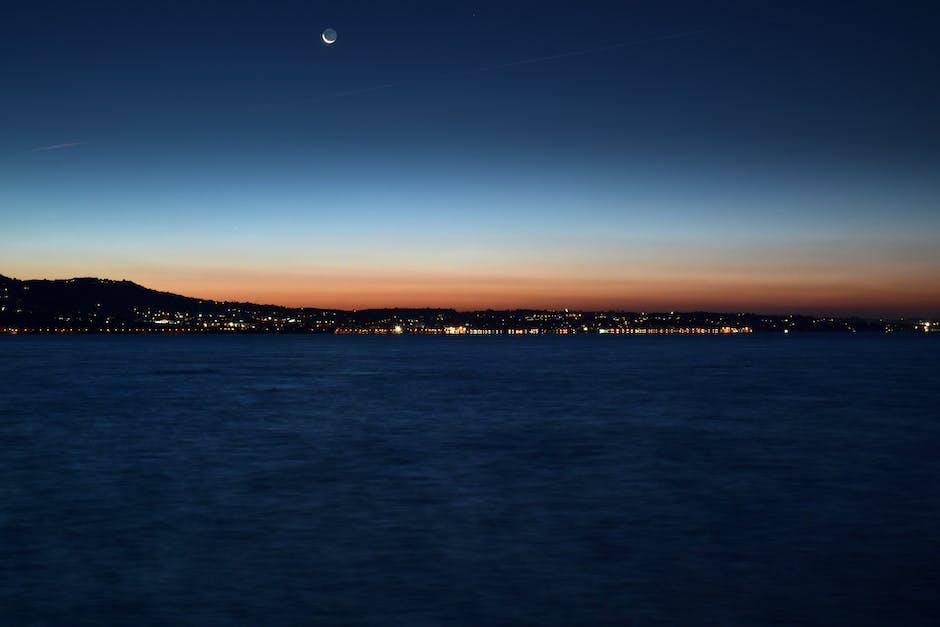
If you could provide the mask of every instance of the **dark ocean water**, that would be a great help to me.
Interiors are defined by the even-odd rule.
[[[442,625],[553,624],[937,624],[940,611],[940,337],[828,336],[726,337],[336,337],[330,336],[0,337],[0,625],[187,624],[297,625],[302,624]]]

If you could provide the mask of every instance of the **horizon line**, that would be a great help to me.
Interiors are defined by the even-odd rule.
[[[927,319],[940,318],[940,314],[921,313],[904,315],[898,314],[868,316],[858,313],[843,313],[812,311],[788,310],[783,313],[773,313],[756,309],[726,310],[716,309],[692,308],[688,309],[668,308],[664,309],[642,308],[630,309],[613,307],[589,308],[574,306],[552,308],[528,306],[504,307],[483,306],[470,309],[460,309],[454,306],[429,305],[411,306],[400,305],[350,308],[306,305],[292,305],[258,302],[250,300],[224,299],[208,298],[148,287],[131,279],[116,279],[92,276],[78,276],[67,278],[53,278],[21,279],[0,273],[0,278],[24,283],[32,281],[65,282],[80,280],[89,280],[118,283],[130,283],[147,290],[195,300],[207,301],[215,303],[229,303],[288,309],[310,309],[343,312],[356,312],[376,310],[448,310],[460,313],[468,313],[488,311],[539,311],[552,312],[569,311],[577,313],[595,313],[606,312],[650,314],[686,314],[701,313],[747,315],[763,315],[779,317],[796,316],[805,317],[874,320],[882,321],[886,320]]]

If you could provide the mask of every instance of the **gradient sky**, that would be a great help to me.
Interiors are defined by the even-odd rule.
[[[653,310],[735,310],[881,315],[940,315],[940,87],[936,67],[940,10],[929,3],[788,2],[224,2],[31,2],[4,7],[0,44],[0,274],[22,278],[108,277],[193,296],[319,307],[444,306],[462,309],[518,307]],[[338,30],[338,43],[326,47],[318,37],[326,26]]]

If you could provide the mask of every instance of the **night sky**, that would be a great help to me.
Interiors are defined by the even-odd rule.
[[[7,2],[0,25],[0,274],[22,278],[106,277],[199,297],[321,307],[443,306],[462,309],[518,307],[653,310],[734,310],[879,315],[940,314],[940,105],[938,9],[934,3],[786,2],[304,2]],[[319,33],[335,27],[339,40],[327,47]]]

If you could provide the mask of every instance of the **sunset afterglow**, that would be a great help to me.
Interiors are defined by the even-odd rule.
[[[7,76],[1,196],[0,273],[23,279],[98,276],[204,298],[337,308],[435,306],[465,309],[535,307],[746,310],[903,315],[940,313],[940,230],[936,86],[909,77],[934,71],[915,50],[929,39],[914,14],[891,12],[848,23],[824,13],[808,21],[788,12],[716,18],[704,5],[623,15],[536,13],[494,6],[477,16],[458,15],[458,8],[434,7],[416,27],[423,37],[401,38],[383,25],[396,19],[392,8],[345,9],[313,15],[235,8],[221,16],[173,20],[156,9],[141,9],[133,39],[121,34],[122,12],[103,26],[79,7],[44,17],[41,28],[27,15],[4,40],[19,51],[19,67]],[[321,21],[343,33],[334,45],[321,42]],[[869,42],[902,35],[908,46],[871,47]],[[585,45],[558,36],[573,27],[584,34]],[[94,24],[108,36],[83,35]]]

